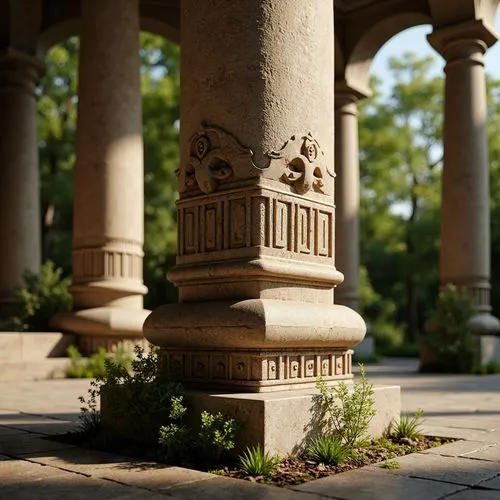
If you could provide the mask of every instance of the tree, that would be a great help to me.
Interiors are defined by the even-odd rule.
[[[384,297],[392,297],[397,305],[399,320],[406,323],[405,341],[414,342],[423,321],[421,306],[426,300],[430,288],[435,287],[437,282],[438,216],[440,192],[439,187],[440,169],[442,158],[441,137],[442,77],[429,77],[434,63],[434,58],[418,59],[414,53],[405,53],[401,59],[391,58],[389,67],[395,82],[388,95],[381,94],[381,81],[374,77],[372,83],[374,96],[360,108],[360,159],[362,196],[361,224],[362,258],[367,267],[373,287]]]

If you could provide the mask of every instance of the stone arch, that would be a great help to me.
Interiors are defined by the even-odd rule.
[[[70,18],[51,25],[49,27],[42,31],[39,38],[37,48],[37,55],[41,60],[45,60],[47,54],[52,47],[60,43],[73,36],[78,36],[80,32],[80,19],[75,17],[76,18]]]
[[[382,46],[394,36],[403,31],[409,28],[425,24],[432,24],[432,20],[430,16],[420,12],[404,12],[388,17],[382,19],[363,34],[354,45],[346,62],[345,75],[346,82],[356,88],[365,89],[369,94],[369,74],[372,62],[375,56]]]

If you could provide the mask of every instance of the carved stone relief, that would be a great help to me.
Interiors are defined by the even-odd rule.
[[[311,351],[250,352],[198,351],[182,351],[170,350],[162,352],[167,359],[170,374],[175,380],[188,381],[194,381],[198,383],[218,381],[231,385],[256,385],[260,386],[314,383],[319,375],[326,380],[340,379],[349,377],[352,371],[352,351],[327,351],[323,350]]]
[[[281,172],[279,176],[282,181],[292,186],[298,194],[304,195],[312,189],[316,192],[323,193],[324,179],[325,174],[332,175],[326,168],[324,161],[324,155],[318,143],[310,133],[305,136],[292,136],[279,151],[268,153],[271,159],[270,168],[278,173]]]
[[[236,138],[219,127],[208,125],[203,122],[201,128],[190,138],[190,154],[187,166],[178,172],[180,178],[179,189],[181,193],[197,186],[203,193],[211,193],[215,191],[221,181],[233,178],[245,179],[256,175],[255,166],[252,160],[253,152],[239,143]]]
[[[217,190],[221,183],[252,178],[264,172],[266,177],[280,181],[292,186],[295,192],[301,195],[306,195],[311,190],[318,193],[324,193],[324,177],[328,175],[333,177],[334,173],[325,163],[324,154],[319,144],[312,134],[292,136],[279,151],[273,151],[267,154],[271,162],[265,167],[261,168],[254,163],[252,150],[242,145],[235,137],[219,127],[202,123],[200,129],[191,137],[189,145],[190,153],[187,165],[178,171],[179,181],[179,189],[181,193],[199,188],[203,193],[211,193]]]

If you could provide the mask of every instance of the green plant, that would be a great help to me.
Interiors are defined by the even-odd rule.
[[[383,468],[391,470],[395,470],[400,468],[400,463],[395,459],[390,459],[380,464],[380,467]]]
[[[403,438],[410,439],[416,439],[421,436],[421,432],[420,428],[422,417],[424,416],[424,412],[422,409],[418,409],[416,413],[413,415],[406,414],[401,416],[398,422],[391,424],[389,432],[394,437],[399,439]]]
[[[182,419],[188,409],[183,405],[183,396],[175,396],[171,398],[169,417],[170,422],[166,425],[160,426],[158,443],[162,446],[162,454],[163,458],[170,462],[181,459],[188,449],[190,431],[189,427],[182,423]]]
[[[500,373],[500,362],[491,361],[489,363],[479,366],[475,371],[476,374],[483,375],[496,374]]]
[[[39,275],[27,270],[23,275],[24,285],[17,293],[18,306],[12,321],[15,327],[23,331],[50,331],[49,323],[52,317],[58,313],[71,311],[72,299],[68,289],[71,283],[70,277],[62,278],[62,269],[56,268],[53,262],[47,261],[42,265]]]
[[[308,455],[314,460],[319,463],[330,464],[336,465],[342,463],[348,458],[350,454],[348,448],[337,438],[330,435],[323,435],[315,439],[311,444],[308,450]]]
[[[470,373],[474,371],[479,363],[479,344],[478,339],[470,325],[470,321],[475,313],[474,302],[466,290],[448,284],[439,294],[436,308],[426,323],[425,328],[426,333],[423,343],[425,356],[421,360],[421,371],[436,372],[447,372]]]
[[[250,476],[262,476],[266,477],[272,474],[277,468],[280,461],[278,457],[275,457],[264,451],[260,445],[253,447],[247,447],[246,451],[239,458],[240,467],[244,473]]]
[[[114,364],[128,371],[132,370],[132,354],[120,343],[113,353],[109,354],[104,348],[99,348],[97,352],[87,359],[82,356],[78,349],[74,346],[68,346],[67,353],[70,359],[70,364],[66,372],[66,378],[93,378],[106,379],[106,359],[112,359]]]
[[[222,456],[234,449],[237,429],[236,421],[232,418],[228,418],[220,412],[213,414],[204,410],[201,414],[201,429],[198,435],[198,443],[202,456],[208,457],[212,460],[219,461]]]
[[[324,380],[319,378],[316,385],[321,395],[321,411],[326,435],[332,435],[336,437],[349,449],[362,444],[367,434],[369,423],[376,413],[375,406],[373,386],[368,382],[363,364],[360,368],[359,378],[352,389],[343,381],[332,387],[327,386]]]

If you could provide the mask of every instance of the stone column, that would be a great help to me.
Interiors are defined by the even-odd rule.
[[[360,240],[359,229],[359,210],[360,188],[358,127],[358,101],[369,96],[349,86],[345,81],[339,80],[335,82],[335,168],[336,172],[335,201],[336,213],[335,250],[336,266],[344,275],[344,281],[335,291],[335,303],[344,305],[360,312],[359,295]],[[356,352],[365,356],[373,355],[374,351],[373,338],[367,336],[361,344],[357,346]]]
[[[337,81],[335,85],[335,159],[336,181],[335,191],[336,221],[336,231],[335,235],[336,243],[336,265],[339,270],[344,273],[344,281],[335,292],[335,302],[359,311],[359,267],[360,263],[359,252],[359,194],[360,188],[359,175],[358,113],[357,104],[358,100],[365,97],[355,90],[348,87],[345,82]]]
[[[446,60],[445,71],[446,75],[444,115],[444,161],[442,183],[440,274],[442,284],[452,283],[467,287],[476,303],[478,314],[473,321],[474,326],[480,333],[491,333],[500,331],[500,322],[490,314],[490,217],[489,166],[488,161],[486,88],[483,56],[488,47],[496,41],[496,37],[478,20],[437,30],[429,36],[430,43]]]
[[[232,391],[234,395],[194,397],[199,407],[221,408],[249,419],[244,439],[276,452],[289,452],[303,437],[302,433],[310,420],[311,389],[320,375],[330,384],[352,378],[350,348],[364,339],[365,323],[355,311],[333,303],[333,288],[344,279],[334,266],[334,166],[333,3],[329,0],[253,0],[249,2],[183,0],[181,24],[182,67],[181,80],[181,162],[179,171],[178,234],[177,266],[168,276],[179,288],[180,303],[161,306],[147,318],[144,329],[147,338],[160,347],[169,376],[199,389]]]
[[[65,330],[83,335],[84,350],[92,350],[103,343],[107,346],[122,337],[141,337],[143,324],[148,312],[143,310],[143,296],[147,291],[142,281],[143,237],[143,155],[139,46],[139,13],[138,0],[123,1],[117,0],[82,0],[78,111],[75,179],[73,255],[73,284],[74,314],[57,317],[55,321]]]
[[[39,272],[41,256],[39,182],[38,164],[37,119],[35,88],[42,69],[42,64],[36,59],[23,53],[11,49],[0,54],[0,240],[2,247],[0,254],[0,318],[10,316],[15,300],[15,290],[23,285],[23,271]]]

